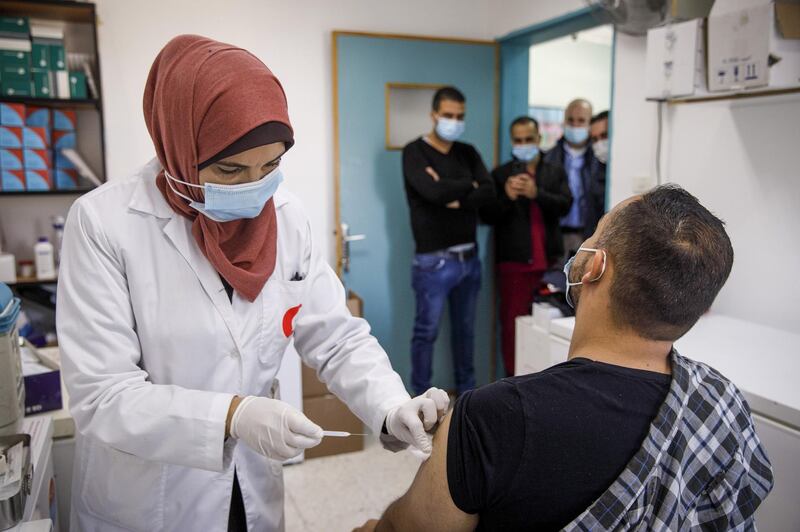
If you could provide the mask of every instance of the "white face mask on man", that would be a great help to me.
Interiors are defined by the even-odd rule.
[[[592,143],[592,150],[596,158],[601,162],[605,164],[608,160],[609,150],[609,143],[608,139],[601,139]]]
[[[570,296],[570,287],[582,285],[584,281],[572,282],[570,280],[570,275],[571,269],[578,252],[590,252],[595,253],[600,250],[603,254],[603,263],[601,272],[596,278],[591,280],[590,282],[596,282],[602,277],[606,269],[607,255],[606,251],[593,248],[580,247],[577,251],[565,264],[563,270],[566,277],[566,281],[565,298],[570,307],[576,308],[576,306],[573,302]]]

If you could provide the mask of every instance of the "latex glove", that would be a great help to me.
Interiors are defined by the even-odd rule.
[[[317,446],[321,443],[323,435],[322,428],[312,422],[301,412],[284,402],[270,398],[249,396],[243,399],[236,409],[231,420],[230,435],[234,438],[241,440],[252,449],[261,454],[272,459],[283,461],[297,456],[305,449]]]
[[[432,436],[426,432],[431,430],[445,415],[449,407],[450,398],[445,391],[435,388],[430,388],[425,394],[418,396],[395,408],[388,413],[386,420],[386,427],[389,434],[427,454],[432,451]]]

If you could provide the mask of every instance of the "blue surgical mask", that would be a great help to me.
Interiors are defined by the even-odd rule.
[[[283,180],[282,173],[279,167],[257,181],[235,185],[226,185],[211,183],[197,185],[178,180],[165,171],[169,186],[175,193],[189,202],[190,206],[210,219],[217,222],[224,222],[241,219],[249,219],[257,217],[261,212],[268,201],[275,193]],[[177,191],[169,181],[175,181],[191,187],[204,189],[204,202],[197,202]]]
[[[519,144],[512,147],[512,153],[515,158],[522,161],[527,162],[532,161],[539,153],[539,147],[534,144]]]
[[[566,126],[564,129],[564,136],[567,141],[571,143],[576,145],[584,143],[588,139],[589,135],[589,127],[580,127]]]
[[[465,123],[463,120],[459,120],[446,118],[437,118],[436,127],[436,132],[439,137],[448,142],[453,142],[459,139],[465,130]]]
[[[570,296],[570,287],[575,286],[582,285],[584,281],[574,282],[570,282],[570,271],[578,252],[590,252],[594,253],[598,251],[602,251],[603,255],[603,264],[601,272],[596,278],[591,280],[591,282],[596,282],[601,278],[605,271],[606,267],[607,255],[605,250],[599,250],[594,248],[588,248],[580,247],[577,251],[565,264],[563,270],[566,277],[566,281],[565,298],[570,307],[575,308],[575,306]]]

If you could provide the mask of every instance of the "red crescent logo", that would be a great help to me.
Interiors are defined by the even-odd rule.
[[[291,336],[294,330],[293,325],[293,321],[295,317],[300,310],[303,305],[298,305],[298,306],[290,308],[285,314],[282,321],[282,326],[285,337]]]

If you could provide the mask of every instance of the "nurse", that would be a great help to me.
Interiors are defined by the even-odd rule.
[[[58,293],[57,325],[65,381],[77,430],[71,521],[73,531],[281,530],[283,526],[282,461],[320,443],[323,430],[280,399],[276,374],[291,339],[301,357],[339,398],[393,450],[409,444],[430,452],[429,431],[448,407],[447,394],[435,388],[412,400],[364,320],[353,318],[346,309],[343,286],[323,258],[322,244],[313,240],[309,222],[297,200],[282,188],[281,158],[294,142],[283,88],[267,67],[247,51],[198,36],[178,36],[164,47],[151,68],[144,95],[144,115],[157,157],[127,178],[113,180],[75,202],[66,225]]]

